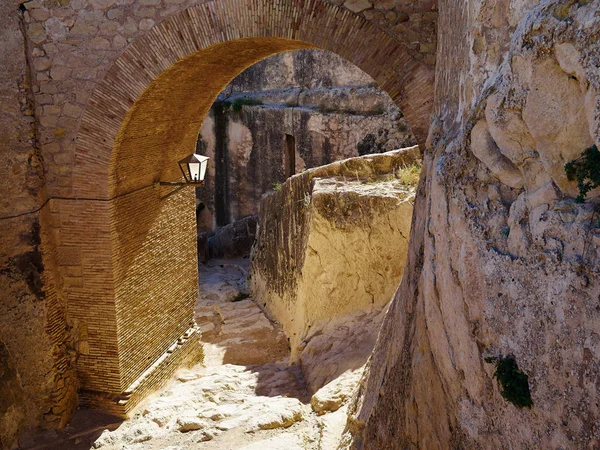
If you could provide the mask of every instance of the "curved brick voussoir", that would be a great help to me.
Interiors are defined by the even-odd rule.
[[[51,17],[32,1],[30,17],[46,20],[46,28],[30,27],[29,37],[36,46],[34,54],[57,53],[53,58],[33,58],[38,78],[48,77],[36,98],[41,108],[40,133],[48,159],[48,190],[52,203],[59,273],[77,274],[61,283],[70,318],[78,324],[78,374],[81,404],[124,414],[147,394],[166,381],[178,363],[200,358],[201,349],[191,341],[182,351],[172,353],[182,339],[195,329],[193,309],[198,294],[194,190],[159,186],[156,182],[182,179],[176,161],[194,151],[200,126],[216,97],[234,77],[253,64],[276,53],[307,48],[320,48],[336,53],[370,74],[400,107],[420,143],[426,138],[433,95],[432,69],[405,46],[365,18],[321,0],[217,0],[201,3],[192,0],[163,9],[171,0],[164,0],[151,7],[136,1],[122,8],[111,0],[94,1],[75,11],[56,9]],[[80,51],[70,55],[67,46],[48,43],[48,39],[66,43],[68,26],[68,42],[79,43]],[[46,101],[62,101],[63,97],[71,102],[44,106]],[[128,37],[119,34],[110,39],[110,28]]]
[[[332,51],[352,62],[373,77],[401,108],[420,142],[426,137],[433,94],[431,68],[411,56],[404,46],[370,23],[348,11],[317,0],[295,2],[259,0],[218,0],[191,7],[166,19],[132,43],[110,68],[94,92],[85,111],[78,136],[75,157],[73,192],[76,196],[110,197],[136,187],[122,180],[127,177],[126,161],[148,171],[142,183],[150,182],[159,175],[151,169],[161,161],[148,157],[147,148],[141,161],[133,162],[131,155],[121,157],[121,152],[131,152],[127,141],[138,140],[138,149],[144,137],[154,132],[153,143],[157,144],[156,135],[169,129],[171,137],[176,131],[181,137],[180,148],[192,149],[201,119],[220,90],[243,69],[274,53],[304,48],[316,47]],[[155,97],[169,92],[169,100]],[[177,129],[170,128],[168,122],[177,122]],[[187,152],[174,152],[173,158]],[[90,172],[99,175],[90,178]],[[154,107],[154,115],[148,109]],[[185,84],[194,82],[195,87]]]

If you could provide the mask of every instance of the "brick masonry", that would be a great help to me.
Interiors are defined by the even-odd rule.
[[[169,195],[173,188],[155,187],[155,181],[180,179],[176,161],[192,151],[202,120],[217,94],[242,70],[269,55],[288,50],[317,47],[335,52],[370,74],[401,108],[419,141],[425,141],[433,96],[433,51],[435,47],[435,5],[425,2],[347,1],[340,6],[318,0],[215,0],[207,2],[189,0],[31,0],[24,3],[22,16],[29,73],[30,108],[20,113],[33,125],[34,148],[43,164],[43,187],[36,186],[37,202],[19,202],[20,191],[10,192],[5,201],[7,215],[17,215],[35,209],[35,203],[43,206],[39,218],[42,229],[42,253],[47,267],[43,281],[54,323],[49,329],[56,348],[71,348],[55,354],[52,369],[57,376],[51,391],[61,398],[62,404],[73,405],[75,388],[119,396],[165,354],[171,344],[192,326],[193,305],[197,295],[193,189],[187,187]],[[73,406],[59,408],[49,421],[65,421]],[[77,354],[77,381],[63,367],[71,367]]]

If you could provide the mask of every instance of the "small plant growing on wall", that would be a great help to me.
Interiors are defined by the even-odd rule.
[[[226,106],[231,107],[232,111],[237,113],[241,112],[244,106],[257,106],[265,104],[261,100],[252,98],[245,98],[241,97],[243,98],[238,98],[232,101],[234,102],[228,101],[224,102]]]
[[[506,400],[521,408],[525,407],[530,408],[533,404],[530,393],[528,381],[528,375],[521,371],[518,367],[516,360],[511,356],[501,357],[488,357],[484,359],[488,363],[494,363],[496,366],[494,376],[502,387],[501,394]]]
[[[575,202],[583,203],[588,192],[600,185],[600,152],[595,144],[585,150],[579,158],[571,161],[565,165],[565,171],[569,181],[577,181],[579,193]]]

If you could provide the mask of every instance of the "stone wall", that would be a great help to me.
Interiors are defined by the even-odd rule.
[[[32,56],[18,12],[19,2],[7,1],[0,3],[0,125],[0,243],[0,448],[10,448],[22,430],[38,425],[53,427],[63,425],[76,405],[75,392],[78,386],[74,371],[75,350],[69,324],[66,319],[65,305],[60,295],[61,286],[55,283],[56,260],[51,251],[53,235],[44,225],[48,223],[49,208],[39,211],[45,200],[43,161],[39,146],[39,131],[35,117],[32,71],[28,64]]]
[[[575,203],[576,184],[566,179],[563,165],[593,143],[600,144],[599,1],[545,2],[528,1],[466,2],[441,1],[435,111],[428,141],[422,181],[418,191],[405,274],[383,326],[347,430],[353,435],[353,446],[365,448],[593,448],[599,445],[597,392],[600,356],[598,296],[600,292],[597,194],[594,190],[584,204]],[[521,408],[504,398],[491,357],[512,357],[527,377],[533,406]]]
[[[197,147],[199,152],[212,158],[206,187],[198,190],[198,199],[208,207],[200,214],[200,230],[209,230],[258,212],[258,204],[263,193],[286,180],[287,136],[294,136],[294,173],[342,159],[416,145],[416,140],[401,112],[385,92],[378,89],[374,80],[355,66],[332,53],[320,50],[301,50],[272,56],[246,70],[232,81],[220,96],[202,126]],[[236,102],[248,103],[236,109]]]
[[[293,360],[299,360],[303,349],[310,340],[309,335],[315,335],[327,323],[340,317],[361,311],[381,310],[390,299],[403,272],[412,210],[412,187],[402,183],[393,174],[400,173],[403,166],[413,164],[419,156],[418,147],[410,149],[350,159],[306,171],[287,180],[280,190],[265,196],[261,202],[259,233],[252,255],[249,276],[253,296],[282,327],[290,342]]]

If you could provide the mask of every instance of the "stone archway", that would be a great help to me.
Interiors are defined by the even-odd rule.
[[[83,344],[78,366],[82,387],[82,402],[122,414],[169,376],[180,361],[193,356],[193,307],[197,294],[194,202],[193,190],[159,187],[155,182],[179,179],[177,160],[193,151],[199,127],[216,96],[237,74],[256,62],[275,53],[304,48],[321,48],[337,53],[370,74],[401,108],[419,142],[425,141],[433,95],[433,75],[431,69],[410,56],[402,46],[373,25],[346,11],[320,1],[216,0],[186,10],[167,19],[131,44],[110,68],[91,96],[80,126],[75,154],[72,193],[79,200],[60,206],[62,242],[70,242],[73,254],[68,266],[79,266],[82,277],[81,284],[66,292],[70,316],[81,323]]]

